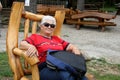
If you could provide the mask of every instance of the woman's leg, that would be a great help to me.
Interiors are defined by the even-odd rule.
[[[84,80],[88,80],[86,76],[85,76],[81,79]]]
[[[46,63],[45,62],[38,65],[38,66],[40,74],[40,80],[61,80],[60,77],[59,73],[58,72],[47,67]]]
[[[50,69],[46,67],[47,68],[43,68],[40,72],[40,80],[61,80],[59,73],[57,71]]]

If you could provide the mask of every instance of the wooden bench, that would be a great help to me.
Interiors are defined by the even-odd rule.
[[[115,26],[117,25],[113,22],[109,22],[109,20],[113,19],[117,16],[113,15],[111,15],[106,13],[96,12],[90,11],[92,12],[88,11],[84,11],[86,12],[82,12],[78,14],[76,14],[71,16],[71,20],[67,20],[67,23],[71,24],[75,24],[77,27],[77,29],[80,29],[80,26],[85,25],[96,25],[100,27],[102,32],[103,31],[105,30],[105,26]],[[91,19],[92,18],[94,19]]]
[[[37,7],[37,13],[43,14],[44,15],[48,13],[49,9],[46,5],[40,4],[38,4]]]
[[[64,5],[48,5],[42,4],[38,4],[37,7],[37,13],[45,15],[54,15],[57,10],[64,10]]]

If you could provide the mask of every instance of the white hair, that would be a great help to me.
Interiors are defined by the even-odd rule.
[[[43,24],[49,20],[52,21],[52,24],[56,25],[56,19],[54,17],[47,15],[43,17],[40,24],[42,25]]]

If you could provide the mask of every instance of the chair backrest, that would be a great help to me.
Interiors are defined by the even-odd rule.
[[[6,38],[6,49],[8,54],[9,62],[11,68],[13,73],[14,79],[15,80],[30,80],[24,76],[27,72],[27,70],[23,67],[20,58],[21,60],[20,56],[21,56],[26,59],[26,60],[29,64],[31,68],[30,71],[31,69],[32,76],[32,80],[39,80],[39,74],[37,64],[39,61],[37,57],[33,57],[31,58],[27,57],[24,53],[25,51],[19,49],[18,46],[19,34],[19,30],[21,26],[22,21],[24,21],[26,22],[23,22],[24,26],[24,38],[26,38],[27,37],[29,32],[29,28],[33,28],[32,29],[32,33],[36,33],[37,26],[37,22],[41,20],[44,15],[35,14],[30,12],[24,11],[24,3],[22,2],[13,2],[13,4],[11,12],[9,21],[8,30]],[[60,36],[60,32],[65,16],[65,12],[63,11],[56,11],[55,16],[53,17],[55,17],[57,22],[56,27],[56,28],[53,35],[55,35]],[[32,20],[32,26],[30,27],[30,23]]]

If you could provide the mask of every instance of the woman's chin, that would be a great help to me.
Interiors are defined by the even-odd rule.
[[[51,32],[46,32],[46,34],[50,35],[51,34],[53,33]]]

